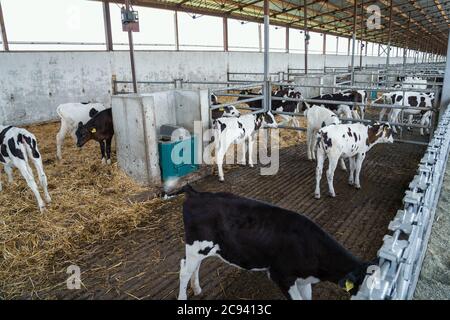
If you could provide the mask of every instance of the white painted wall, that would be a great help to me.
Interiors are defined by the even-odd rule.
[[[111,105],[112,75],[116,74],[118,79],[131,80],[129,53],[125,51],[115,51],[113,52],[0,52],[0,123],[20,125],[56,119],[56,108],[60,103],[83,101],[96,101]],[[173,52],[137,51],[136,56],[137,76],[138,80],[171,80],[175,78],[182,78],[186,80],[199,80],[226,81],[228,72],[263,72],[263,54],[254,52]],[[288,68],[304,68],[304,54],[270,53],[270,72],[287,71]],[[350,65],[350,57],[331,55],[309,55],[309,68],[338,67],[346,67]],[[385,58],[377,57],[363,57],[363,64],[385,63]],[[401,63],[403,58],[391,58],[391,63]],[[356,65],[359,65],[359,58],[355,58]]]

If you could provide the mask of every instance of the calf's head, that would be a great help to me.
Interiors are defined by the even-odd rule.
[[[89,125],[85,125],[84,126],[82,122],[79,122],[78,127],[76,131],[77,143],[77,147],[81,147],[80,148],[90,140],[93,139],[97,131],[95,127]]]
[[[386,123],[381,124],[376,122],[373,126],[368,126],[368,135],[367,144],[370,145],[378,143],[392,143],[394,142],[393,138],[392,129],[390,125]]]
[[[349,273],[345,275],[345,277],[339,280],[338,285],[343,289],[348,292],[352,295],[356,295],[359,289],[365,278],[369,273],[373,274],[378,267],[378,258],[370,262],[363,263],[354,270]]]
[[[228,106],[223,108],[224,110],[223,116],[226,117],[239,117],[241,115],[239,110],[234,106]]]
[[[275,118],[273,114],[270,111],[268,112],[258,114],[257,119],[258,122],[260,127],[273,128],[277,128],[277,123]]]

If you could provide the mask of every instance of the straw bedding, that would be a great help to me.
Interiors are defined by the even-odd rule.
[[[117,238],[137,228],[154,223],[153,216],[160,216],[156,213],[166,209],[166,204],[160,199],[133,201],[147,189],[137,184],[118,169],[113,156],[113,166],[101,165],[98,143],[91,141],[80,151],[75,146],[71,137],[66,137],[63,153],[63,160],[59,163],[55,157],[56,150],[55,139],[60,123],[49,123],[27,127],[37,138],[49,184],[49,191],[53,200],[44,214],[40,214],[34,196],[19,173],[14,171],[14,182],[11,186],[5,181],[6,176],[2,174],[3,190],[0,195],[0,299],[25,298],[40,298],[39,293],[51,291],[55,274],[66,268],[70,261],[88,247],[101,242]],[[298,132],[291,130],[280,130],[280,146],[285,147],[299,143]],[[300,139],[304,142],[304,133]]]

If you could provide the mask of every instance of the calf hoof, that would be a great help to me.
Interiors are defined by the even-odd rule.
[[[337,197],[336,196],[336,194],[334,193],[329,193],[329,196],[333,198]]]
[[[200,288],[196,288],[194,287],[193,289],[194,295],[198,296],[199,295],[202,293],[202,289]]]
[[[45,213],[47,210],[44,204],[43,206],[39,206],[40,213]]]
[[[219,182],[223,183],[224,182],[224,178],[219,178]]]
[[[111,159],[108,159],[107,162],[108,165],[111,165]]]
[[[103,163],[101,164],[106,164],[106,159],[104,158],[102,158],[101,162]]]
[[[252,168],[255,166],[253,164],[249,164],[249,167]]]
[[[52,202],[52,200],[50,196],[46,197],[45,199],[48,204]]]
[[[320,199],[320,194],[315,194],[314,197],[316,199]]]
[[[359,190],[360,188],[361,190],[361,186],[359,185],[355,185],[355,188]]]

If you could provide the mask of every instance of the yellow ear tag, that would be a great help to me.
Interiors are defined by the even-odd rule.
[[[96,128],[92,128],[91,131],[91,133],[96,133]]]
[[[224,108],[219,108],[219,111],[223,112],[224,110]]]
[[[348,292],[354,288],[354,286],[353,282],[349,281],[351,280],[346,280],[345,285],[345,290]]]

